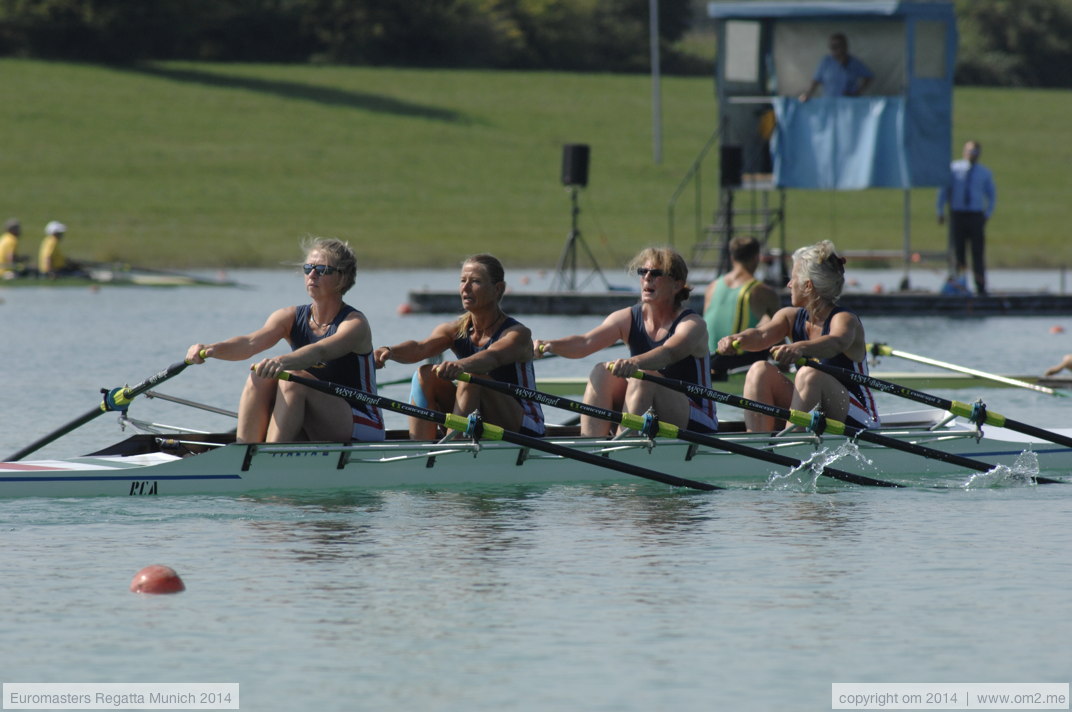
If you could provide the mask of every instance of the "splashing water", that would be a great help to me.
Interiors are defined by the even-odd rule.
[[[779,490],[801,489],[806,491],[816,489],[823,470],[828,466],[833,465],[843,460],[874,468],[874,462],[865,456],[854,441],[846,439],[835,448],[823,448],[815,451],[807,460],[803,460],[800,466],[793,468],[786,472],[774,472],[768,478],[766,489]]]
[[[1036,478],[1039,473],[1039,464],[1037,455],[1032,449],[1026,449],[1018,455],[1012,466],[998,465],[986,472],[973,474],[961,485],[963,489],[984,488],[1003,486],[1032,486],[1037,484]]]

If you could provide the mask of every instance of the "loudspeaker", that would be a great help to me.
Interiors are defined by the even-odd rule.
[[[720,162],[720,187],[735,187],[742,185],[743,157],[743,148],[739,146],[726,145],[721,147]]]
[[[590,148],[588,144],[564,144],[563,149],[561,179],[564,186],[579,186],[583,187],[587,185]]]

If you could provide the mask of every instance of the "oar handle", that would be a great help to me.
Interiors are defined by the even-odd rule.
[[[893,355],[893,349],[884,343],[877,342],[872,344],[867,344],[867,349],[872,356],[889,356]]]

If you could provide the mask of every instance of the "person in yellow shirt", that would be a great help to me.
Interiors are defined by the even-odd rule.
[[[18,241],[21,234],[21,225],[19,220],[12,218],[6,222],[4,228],[5,232],[0,238],[0,278],[7,279],[12,279],[25,273],[25,264],[26,258],[17,254]]]
[[[85,274],[78,264],[67,259],[61,248],[61,241],[67,230],[65,225],[57,221],[51,221],[46,225],[45,236],[39,249],[38,270],[40,276],[53,278],[60,275],[80,275]]]

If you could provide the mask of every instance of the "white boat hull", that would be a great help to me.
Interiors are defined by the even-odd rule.
[[[186,457],[160,452],[101,454],[69,459],[0,463],[0,497],[71,497],[100,496],[229,495],[278,491],[374,489],[409,487],[466,487],[597,482],[640,482],[644,480],[612,470],[496,441],[474,445],[466,440],[441,444],[392,441],[378,444],[229,444]],[[602,441],[575,438],[550,440],[568,447],[581,449],[662,473],[726,487],[764,487],[814,483],[821,487],[845,485],[809,470],[797,472],[763,461],[675,440],[648,441],[642,438]],[[863,442],[850,444],[840,437],[815,438],[810,436],[774,439],[768,435],[733,434],[720,437],[804,461],[814,458],[842,470],[904,485],[959,486],[979,477],[977,472],[932,459]],[[882,431],[890,435],[1007,468],[990,475],[996,484],[1005,478],[1028,482],[1035,473],[1061,479],[1072,473],[1072,449],[991,427],[981,441],[962,430]],[[144,450],[163,438],[140,434],[102,453],[130,450],[135,444]],[[1039,465],[1035,471],[1030,456],[1017,467],[1017,460],[1026,449],[1032,452]]]

